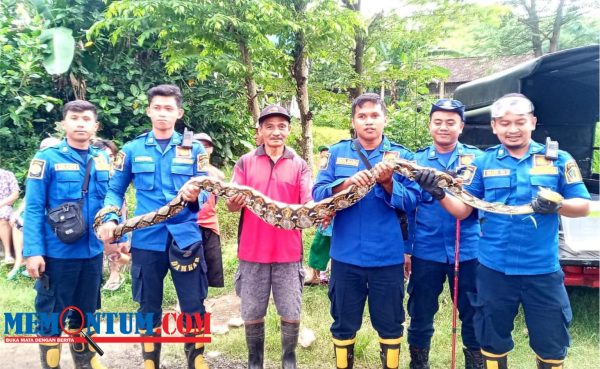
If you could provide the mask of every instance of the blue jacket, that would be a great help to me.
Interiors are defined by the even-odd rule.
[[[421,192],[421,201],[414,212],[409,215],[409,227],[411,231],[412,255],[421,259],[445,263],[454,263],[456,232],[456,219],[449,213],[426,191]],[[441,171],[449,170],[453,171],[470,165],[472,161],[483,153],[475,147],[458,142],[446,165],[441,162],[433,145],[417,151],[415,155],[415,159],[418,165],[434,168]],[[477,252],[480,228],[476,210],[469,217],[461,222],[460,228],[461,232],[460,239],[460,261],[465,261],[477,258]]]
[[[85,175],[87,162],[63,140],[57,145],[38,151],[31,162],[28,175],[25,200],[23,248],[24,257],[37,256],[45,256],[63,259],[79,259],[92,258],[103,252],[103,244],[96,237],[92,228],[95,214],[102,208],[108,185],[110,169],[109,159],[103,151],[90,146],[88,150],[88,160],[93,160],[87,194],[83,199],[83,216],[87,223],[88,233],[74,244],[65,244],[57,238],[47,221],[46,214],[48,210],[67,202],[76,202],[82,199],[82,188]]]
[[[109,185],[109,189],[103,205],[107,206],[114,205],[120,208],[126,191],[132,181],[136,191],[136,203],[135,216],[153,211],[166,204],[176,196],[180,188],[193,176],[207,175],[206,168],[208,164],[208,157],[202,145],[194,140],[192,148],[184,148],[180,146],[182,135],[175,132],[163,153],[152,132],[141,135],[124,145],[116,157],[114,165],[115,169]],[[188,207],[176,216],[166,221],[147,228],[134,231],[131,242],[132,247],[145,250],[165,251],[169,233],[177,243],[179,247],[183,249],[201,240],[201,234],[196,223],[197,214]],[[118,220],[117,215],[108,215],[104,220]]]
[[[510,205],[521,205],[530,203],[537,195],[540,188],[544,187],[562,194],[565,199],[576,198],[591,199],[583,181],[575,160],[565,151],[559,150],[558,160],[549,160],[545,158],[545,146],[531,140],[529,151],[520,159],[511,157],[504,146],[498,145],[487,149],[483,156],[476,158],[472,165],[475,167],[473,180],[465,189],[477,197],[492,203],[497,202]],[[543,215],[539,214],[511,216],[480,211],[482,234],[479,244],[479,261],[487,267],[509,275],[535,275],[556,272],[560,267],[558,257],[559,214]]]
[[[363,267],[373,267],[403,264],[405,247],[396,208],[409,212],[415,208],[420,198],[419,185],[395,173],[393,179],[393,190],[391,195],[386,192],[380,184],[376,184],[372,191],[357,203],[335,214],[330,254],[332,258],[338,261]],[[328,160],[322,162],[313,191],[314,202],[333,196],[332,189],[359,171],[366,169],[358,154],[352,140],[344,140],[330,147]],[[413,154],[402,146],[392,143],[385,136],[380,146],[369,154],[365,150],[361,149],[372,166],[383,160],[384,156],[394,156],[412,161]]]

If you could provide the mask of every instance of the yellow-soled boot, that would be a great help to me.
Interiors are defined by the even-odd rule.
[[[206,343],[201,342],[190,343],[184,343],[184,350],[187,360],[188,365],[188,369],[209,369],[208,365],[204,359],[205,344]],[[191,333],[184,335],[187,337],[206,337],[203,332],[198,333]]]
[[[61,344],[57,343],[44,343],[39,345],[40,349],[40,357],[41,365],[42,369],[60,369]]]
[[[144,369],[159,369],[160,365],[161,343],[156,343],[148,342],[146,343],[142,343],[142,355],[144,363]],[[140,336],[157,336],[157,333],[153,334],[147,334],[145,330],[140,330]]]
[[[75,365],[75,369],[107,369],[99,360],[93,347],[86,342],[82,343],[70,343],[70,349],[73,359]],[[95,332],[91,331],[88,334],[92,339]],[[83,338],[83,335],[80,333],[72,337],[79,337]]]
[[[482,349],[481,351],[483,358],[484,365],[484,369],[508,369],[507,361],[507,357],[508,353],[498,354],[494,354],[486,351]]]
[[[388,339],[379,338],[380,345],[381,349],[380,355],[383,369],[395,369],[399,368],[400,346],[401,341],[401,337],[396,338]]]
[[[336,363],[336,369],[352,369],[354,362],[354,346],[356,338],[344,340],[333,338],[334,349],[335,353]]]
[[[563,369],[564,359],[554,360],[547,359],[543,359],[538,356],[536,356],[536,360],[537,366],[538,369]]]

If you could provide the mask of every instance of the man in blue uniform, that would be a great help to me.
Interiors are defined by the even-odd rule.
[[[522,305],[529,334],[530,345],[536,354],[537,368],[542,369],[562,369],[570,339],[567,328],[573,318],[558,259],[558,239],[559,215],[570,217],[581,217],[589,214],[590,198],[575,160],[565,151],[551,149],[530,139],[537,122],[531,101],[521,94],[508,94],[496,101],[491,108],[491,125],[501,144],[490,148],[473,162],[469,172],[474,174],[465,189],[475,196],[489,202],[511,205],[531,204],[535,213],[529,216],[514,216],[481,212],[481,232],[477,281],[475,328],[486,368],[507,369],[507,355],[514,345],[511,334],[518,307]],[[466,219],[473,209],[452,196],[439,196],[442,206],[459,219]],[[440,190],[431,172],[423,171],[416,176],[418,181],[424,189],[438,194]],[[540,196],[539,192],[542,187],[560,193],[565,199],[548,199]]]
[[[175,85],[158,85],[147,92],[149,104],[147,114],[152,122],[152,130],[125,144],[115,160],[114,171],[104,205],[121,207],[127,187],[133,181],[136,192],[136,206],[135,215],[145,214],[162,206],[174,198],[181,188],[184,200],[192,203],[178,215],[154,226],[134,231],[131,239],[132,269],[132,292],[134,300],[140,304],[139,313],[153,313],[153,327],[158,328],[162,319],[163,281],[170,267],[182,313],[205,315],[204,300],[207,294],[208,286],[201,234],[196,224],[198,189],[190,185],[183,186],[192,176],[207,175],[208,157],[202,145],[194,140],[185,145],[180,134],[174,131],[175,122],[183,116],[181,90]],[[202,343],[185,343],[185,350],[189,369],[206,369],[207,365],[203,358],[204,347]],[[159,369],[161,344],[143,344],[143,357],[147,368]],[[100,232],[102,239],[111,241],[118,219],[116,213],[106,217]],[[202,336],[201,327],[194,326],[192,335]],[[145,331],[144,335],[152,335],[156,332]],[[199,264],[193,261],[199,258]]]
[[[411,318],[408,330],[408,341],[411,358],[410,369],[429,369],[428,358],[431,340],[434,332],[434,316],[439,309],[438,299],[443,289],[444,282],[447,277],[451,297],[453,298],[454,281],[453,274],[455,260],[456,224],[455,218],[439,205],[436,198],[444,192],[434,196],[424,191],[416,211],[411,214],[411,228],[413,232],[412,271],[408,287],[409,298],[407,309]],[[433,104],[430,112],[429,129],[433,141],[432,145],[418,151],[414,156],[417,164],[439,170],[456,172],[467,167],[482,152],[475,147],[460,143],[458,139],[464,127],[464,106],[460,101],[449,99],[440,99]],[[469,216],[460,223],[459,283],[457,305],[462,323],[461,334],[464,346],[465,369],[475,369],[482,368],[482,359],[473,326],[474,310],[468,299],[467,295],[475,292],[475,273],[477,266],[477,250],[480,230],[476,211]]]
[[[387,159],[400,158],[412,160],[412,153],[403,147],[390,142],[382,133],[387,121],[385,104],[378,95],[369,93],[357,97],[352,103],[352,125],[358,135],[356,140],[344,140],[332,146],[327,160],[322,160],[316,183],[313,188],[313,199],[318,202],[353,185],[364,186],[376,181],[375,187],[356,204],[335,214],[330,254],[332,260],[329,293],[333,323],[331,327],[335,351],[337,368],[352,368],[354,359],[353,350],[357,332],[361,326],[364,307],[367,296],[372,324],[380,336],[381,357],[383,368],[398,368],[400,345],[403,330],[404,312],[403,308],[405,247],[397,210],[409,212],[414,209],[420,198],[418,185],[393,172],[393,167]],[[372,166],[374,174],[366,170]]]
[[[92,227],[96,212],[101,208],[108,184],[110,167],[108,158],[103,151],[90,146],[90,139],[96,132],[98,125],[95,106],[86,101],[78,100],[64,104],[62,125],[66,138],[58,144],[38,151],[29,167],[25,200],[23,255],[26,259],[29,275],[37,279],[35,286],[36,291],[35,308],[38,314],[60,313],[68,306],[74,306],[80,309],[84,315],[94,313],[100,306],[100,287],[102,276],[102,260],[103,244],[95,237]],[[86,225],[81,236],[66,243],[56,235],[47,220],[47,214],[51,210],[68,202],[77,202],[81,207],[81,215]],[[76,368],[104,368],[88,344],[70,344]],[[40,344],[42,368],[58,368],[60,361],[60,345],[56,343]],[[66,313],[65,318],[69,318],[68,329],[78,330],[84,323],[79,313]],[[43,336],[59,336],[61,332],[51,331],[51,327],[40,325],[38,333]],[[84,192],[84,182],[89,165],[88,189]]]

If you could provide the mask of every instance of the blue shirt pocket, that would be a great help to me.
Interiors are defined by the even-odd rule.
[[[506,203],[507,200],[510,194],[511,181],[509,176],[497,176],[493,177],[484,177],[483,179],[485,191],[484,197],[486,201],[491,202]]]
[[[65,200],[74,199],[82,199],[82,185],[83,177],[79,171],[56,171],[55,174],[56,179],[56,183],[54,186],[54,193],[57,199]]]
[[[134,175],[134,185],[137,190],[154,190],[154,183],[155,175],[154,177],[155,169],[155,163],[144,162],[138,163],[134,162],[132,165],[132,172]]]
[[[106,195],[108,185],[109,177],[109,171],[96,171],[96,187],[97,197],[100,198],[104,198]]]
[[[171,167],[171,171],[173,182],[174,187],[176,192],[193,176],[194,172],[194,168],[193,164],[173,163]]]
[[[559,175],[533,175],[530,177],[531,189],[531,193],[532,199],[537,196],[538,192],[541,188],[545,188],[553,191],[557,191],[559,179]]]

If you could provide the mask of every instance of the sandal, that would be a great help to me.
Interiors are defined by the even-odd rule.
[[[116,281],[107,281],[103,287],[102,288],[103,290],[114,291],[118,290],[123,284],[125,280],[122,276],[119,276],[119,279]]]

